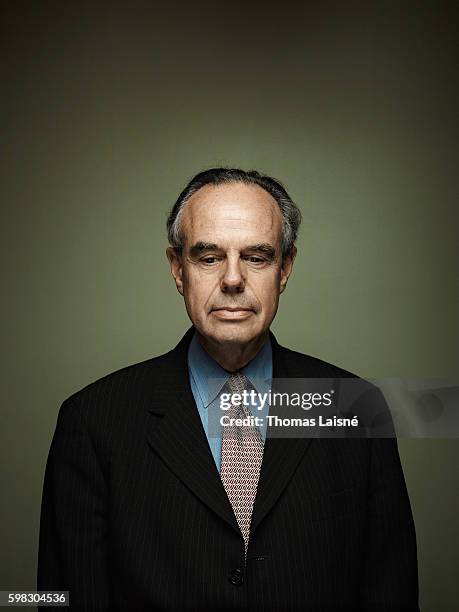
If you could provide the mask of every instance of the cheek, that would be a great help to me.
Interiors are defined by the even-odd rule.
[[[215,280],[210,275],[202,274],[192,269],[191,271],[187,271],[183,276],[185,297],[187,302],[191,305],[196,307],[203,306],[206,304],[213,292],[215,287]]]
[[[275,271],[268,277],[257,277],[253,279],[252,286],[255,294],[262,306],[262,310],[268,312],[276,308],[279,296],[280,286],[280,271]]]

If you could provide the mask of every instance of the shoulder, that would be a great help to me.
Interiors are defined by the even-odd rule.
[[[108,373],[74,392],[63,401],[59,413],[59,419],[66,415],[70,418],[77,414],[82,418],[90,417],[99,419],[104,418],[108,411],[113,415],[129,412],[132,415],[146,404],[155,392],[155,386],[167,376],[174,375],[172,350],[162,355],[129,365]]]
[[[366,426],[379,427],[379,432],[385,435],[393,433],[393,425],[390,411],[384,396],[379,388],[371,382],[346,369],[313,356],[288,349],[277,344],[275,352],[282,366],[278,370],[278,378],[291,378],[315,380],[320,388],[322,383],[317,383],[317,379],[325,379],[332,384],[336,392],[335,396],[339,408],[339,412],[356,414]]]
[[[359,378],[358,375],[339,366],[309,354],[299,352],[277,344],[273,347],[274,355],[276,355],[283,364],[285,369],[288,370],[290,376],[302,377],[333,378]]]

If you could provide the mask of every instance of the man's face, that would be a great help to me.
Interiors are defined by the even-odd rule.
[[[259,186],[234,182],[230,184],[203,187],[194,194],[185,205],[181,222],[181,229],[184,243],[181,256],[171,247],[166,250],[178,290],[184,297],[189,317],[202,336],[217,343],[245,344],[263,335],[269,327],[277,311],[279,296],[284,289],[290,274],[295,253],[282,259],[282,217],[278,205],[272,196]]]

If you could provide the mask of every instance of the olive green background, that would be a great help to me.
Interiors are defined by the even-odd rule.
[[[165,216],[188,179],[203,168],[221,164],[259,169],[283,181],[304,215],[295,268],[272,329],[281,343],[369,377],[454,377],[458,371],[458,352],[457,159],[456,3],[382,2],[304,4],[170,3],[160,9],[152,3],[3,2],[2,7],[2,224],[2,338],[1,433],[2,478],[0,589],[35,589],[40,504],[44,467],[60,404],[67,396],[106,373],[163,352],[174,346],[189,325],[182,300],[172,284],[165,254]],[[458,440],[444,440],[401,440],[399,444],[417,530],[422,611],[458,609]]]

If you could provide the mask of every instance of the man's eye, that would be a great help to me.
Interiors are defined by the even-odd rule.
[[[217,261],[215,257],[210,257],[210,256],[202,259],[201,261],[208,264],[212,264],[216,262]]]
[[[260,263],[264,261],[262,258],[255,256],[249,256],[248,259],[251,263]]]

